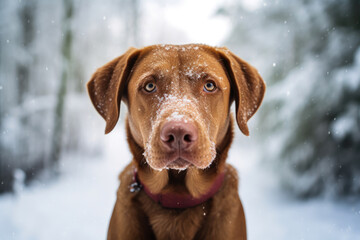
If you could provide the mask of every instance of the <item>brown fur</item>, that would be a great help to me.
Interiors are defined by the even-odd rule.
[[[127,139],[134,158],[120,175],[120,186],[117,193],[117,199],[109,226],[108,240],[124,239],[246,239],[246,227],[244,211],[238,195],[238,179],[236,170],[225,162],[233,137],[233,121],[229,111],[232,102],[236,101],[236,118],[239,128],[245,135],[249,135],[247,122],[260,106],[265,90],[265,84],[255,69],[247,63],[233,54],[225,48],[217,48],[196,44],[179,46],[171,45],[161,46],[157,45],[139,49],[133,48],[96,71],[88,85],[89,95],[96,109],[106,121],[106,134],[113,129],[118,119],[121,99],[127,105],[129,112],[126,122]],[[178,112],[193,124],[198,130],[199,137],[197,145],[189,154],[194,164],[181,171],[177,170],[176,162],[173,169],[167,169],[165,159],[168,157],[162,148],[159,133],[163,125],[172,115],[174,111]],[[197,206],[185,209],[168,209],[155,202],[142,190],[130,193],[129,187],[133,182],[135,168],[139,179],[153,193],[188,193],[195,197],[201,196],[209,190],[218,174],[225,172],[225,178],[221,188],[212,198]],[[203,91],[203,84],[209,80],[214,81],[218,87],[217,91],[210,93]],[[144,93],[143,86],[147,81],[153,81],[157,87],[155,94]],[[169,98],[163,101],[164,96]]]

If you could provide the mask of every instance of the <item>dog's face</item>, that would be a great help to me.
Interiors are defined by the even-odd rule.
[[[123,55],[102,67],[94,74],[88,85],[89,93],[95,107],[107,122],[106,133],[110,132],[116,124],[118,117],[121,98],[127,104],[129,112],[128,118],[130,131],[133,138],[144,151],[144,155],[147,162],[153,169],[160,170],[167,168],[183,170],[190,166],[202,169],[209,167],[216,156],[216,148],[224,138],[230,123],[229,110],[234,99],[236,103],[236,117],[239,127],[244,134],[248,135],[247,122],[260,106],[265,90],[264,82],[254,68],[224,48],[215,48],[203,45],[186,45],[182,46],[166,45],[157,45],[141,49],[131,49]]]
[[[229,124],[230,84],[223,66],[214,54],[196,46],[179,47],[173,46],[153,47],[141,55],[133,69],[127,88],[127,103],[129,111],[129,121],[131,132],[138,144],[145,149],[145,157],[149,165],[153,168],[159,170],[166,168],[177,169],[181,170],[191,166],[203,169],[209,166],[216,155],[216,146],[224,136],[224,130]]]

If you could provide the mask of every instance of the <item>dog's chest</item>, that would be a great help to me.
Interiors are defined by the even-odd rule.
[[[205,203],[195,207],[187,209],[181,210],[176,210],[166,209],[161,207],[146,196],[141,194],[139,201],[140,200],[146,206],[144,209],[145,213],[148,218],[149,223],[157,239],[161,240],[170,239],[183,240],[196,239],[196,236],[202,227],[206,223],[208,215],[207,211],[208,211],[209,204]]]
[[[195,239],[196,234],[204,223],[205,219],[204,215],[200,212],[193,209],[190,214],[180,214],[176,216],[169,214],[165,215],[172,215],[163,218],[151,217],[150,221],[157,239]],[[166,231],[163,231],[165,227]]]

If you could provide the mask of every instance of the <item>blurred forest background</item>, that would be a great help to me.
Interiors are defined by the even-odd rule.
[[[193,2],[182,8],[180,3],[191,1],[139,0],[112,0],[92,1],[70,0],[49,1],[41,0],[2,0],[0,6],[0,194],[15,191],[18,183],[31,184],[33,179],[47,179],[61,175],[62,160],[66,156],[81,155],[84,166],[87,158],[101,155],[104,148],[101,139],[104,123],[92,108],[85,89],[85,84],[96,69],[122,53],[130,46],[140,47],[151,44],[164,43],[177,44],[195,42],[225,46],[257,68],[269,87],[263,105],[252,123],[252,141],[256,146],[262,164],[278,181],[283,190],[291,196],[301,199],[325,196],[335,199],[356,198],[360,197],[360,0],[300,0],[238,1],[234,0]],[[203,17],[204,12],[210,12],[209,16]]]
[[[338,197],[360,195],[360,0],[335,1],[337,0],[317,1],[300,0],[296,1],[280,1],[264,1],[262,8],[249,12],[243,11],[240,5],[234,4],[219,10],[232,19],[233,27],[230,35],[224,43],[257,67],[269,86],[258,124],[262,145],[263,157],[274,169],[281,179],[282,186],[296,196],[302,198],[307,198],[324,194]]]

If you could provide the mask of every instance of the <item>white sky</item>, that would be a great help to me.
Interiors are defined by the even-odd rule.
[[[226,18],[219,16],[215,16],[216,11],[222,1],[214,0],[184,0],[176,4],[167,6],[165,9],[165,17],[169,23],[178,29],[184,31],[192,42],[205,43],[212,45],[219,44],[226,37],[230,30],[230,22]]]
[[[232,25],[229,19],[215,14],[219,7],[226,5],[230,5],[233,3],[241,2],[244,8],[250,10],[254,10],[263,4],[265,0],[174,0],[150,0],[152,1],[140,0],[141,8],[140,30],[139,34],[142,41],[140,45],[144,46],[154,44],[161,44],[166,43],[171,44],[202,43],[210,45],[221,45],[231,31]],[[119,26],[121,26],[121,19],[109,19],[109,27],[117,37],[121,32]]]
[[[217,0],[184,0],[182,1],[171,1],[162,3],[151,1],[146,2],[143,7],[143,19],[146,23],[144,25],[149,26],[144,29],[145,37],[145,45],[156,43],[172,43],[176,44],[185,43],[203,43],[211,45],[216,45],[225,39],[231,28],[230,22],[226,18],[219,16],[215,16],[216,9],[225,1]],[[163,32],[160,39],[154,39],[151,37],[159,32]],[[154,34],[154,31],[158,31]]]

